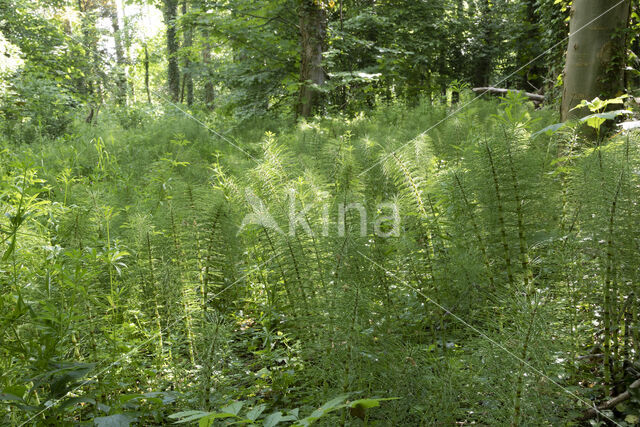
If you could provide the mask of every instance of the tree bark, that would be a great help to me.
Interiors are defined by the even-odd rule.
[[[170,95],[173,102],[178,102],[180,94],[180,80],[178,60],[177,56],[178,46],[176,31],[177,0],[164,0],[164,18],[167,29],[166,30],[167,52],[168,59],[167,80]]]
[[[123,29],[121,30],[124,49],[124,61],[125,65],[124,69],[126,84],[130,98],[134,102],[136,102],[135,86],[133,83],[133,75],[134,68],[131,67],[132,63],[131,46],[132,48],[132,35],[131,26],[126,13],[126,8],[123,2],[118,10],[118,12],[122,19],[123,25]]]
[[[298,116],[307,117],[311,116],[320,99],[320,94],[316,87],[325,83],[326,76],[322,66],[322,60],[326,36],[327,18],[325,10],[313,0],[302,0],[299,10],[299,22],[301,42],[301,63],[300,76],[301,84],[296,112]]]
[[[96,20],[95,6],[88,1],[78,0],[77,5],[80,16],[80,25],[82,36],[82,42],[87,58],[83,68],[84,75],[78,82],[79,86],[78,91],[85,99],[89,107],[89,112],[85,120],[87,123],[91,124],[96,116],[97,106],[100,101],[100,96],[95,87],[99,87],[98,78],[99,63],[98,56],[98,37],[95,24]]]
[[[626,34],[625,30],[628,26],[630,10],[630,0],[624,1],[617,6],[610,0],[574,0],[571,11],[569,41],[567,50],[561,111],[562,121],[582,117],[590,113],[586,108],[570,111],[583,100],[591,100],[596,97],[609,98],[617,96],[624,88],[624,68],[626,53]]]
[[[117,6],[114,0],[111,0],[107,7],[112,26],[115,46],[116,60],[116,87],[117,85],[116,101],[118,105],[126,105],[127,97],[127,82],[125,70],[126,62],[120,26]]]
[[[151,97],[149,83],[150,78],[149,73],[149,57],[148,50],[146,42],[144,44],[144,64],[143,62],[145,72],[144,79],[145,88],[147,96],[147,100],[150,105],[151,103]]]

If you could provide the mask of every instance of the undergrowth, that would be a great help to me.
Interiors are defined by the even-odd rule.
[[[267,122],[254,127],[209,121],[244,153],[185,116],[148,111],[123,121],[109,115],[99,126],[76,125],[73,133],[57,139],[18,145],[2,142],[0,246],[0,419],[4,425],[51,425],[116,422],[158,426],[179,418],[223,423],[223,416],[254,422],[300,423],[318,408],[318,423],[401,425],[504,424],[557,425],[579,418],[589,403],[624,390],[638,370],[637,212],[639,152],[637,135],[614,136],[595,146],[570,126],[551,136],[533,133],[553,120],[551,111],[536,111],[518,99],[475,103],[452,116],[446,107],[425,103],[411,109],[396,104],[350,118],[327,117],[289,127]],[[634,400],[601,416],[632,422],[639,405]],[[399,219],[400,228],[393,233],[394,216]],[[604,360],[581,357],[600,353]],[[362,230],[361,214],[369,215]]]

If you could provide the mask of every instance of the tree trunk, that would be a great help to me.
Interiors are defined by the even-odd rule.
[[[301,84],[296,112],[298,116],[307,117],[311,116],[320,98],[320,94],[316,87],[325,83],[326,79],[325,73],[322,67],[322,60],[325,40],[326,36],[327,20],[325,11],[313,0],[302,0],[299,10],[299,20],[301,43],[301,63],[300,76]]]
[[[132,48],[132,31],[130,22],[126,14],[126,8],[124,3],[120,3],[122,7],[118,9],[123,22],[122,37],[124,49],[124,59],[125,65],[124,69],[127,88],[129,92],[130,99],[134,102],[136,102],[135,86],[133,82],[133,71],[136,69],[131,67],[132,63],[131,46]]]
[[[464,55],[463,49],[464,41],[464,37],[463,26],[466,21],[465,14],[465,8],[463,0],[456,0],[455,16],[457,24],[454,28],[454,41],[453,50],[451,56],[451,61],[449,66],[455,75],[459,76],[463,76],[465,72]],[[458,104],[460,97],[459,87],[453,87],[451,93],[451,105]]]
[[[626,0],[614,7],[615,3],[609,0],[574,0],[571,12],[569,41],[566,56],[566,63],[564,73],[564,84],[561,111],[562,120],[582,117],[590,113],[586,108],[570,111],[583,100],[591,100],[596,97],[607,98],[614,97],[624,90],[624,66],[626,54],[626,37],[625,30],[629,23],[630,0]]]
[[[117,88],[116,99],[117,105],[126,105],[127,97],[127,83],[125,71],[126,62],[125,57],[120,26],[117,6],[114,0],[111,0],[107,7],[112,26],[115,45],[116,61],[116,77],[115,77]]]
[[[146,42],[144,44],[144,58],[143,63],[145,72],[144,79],[145,88],[147,96],[148,103],[151,104],[151,97],[149,83],[149,57],[148,50]]]
[[[185,54],[186,55],[184,65],[185,69],[183,78],[184,84],[186,91],[186,99],[187,105],[192,106],[194,98],[194,94],[193,89],[194,89],[192,76],[189,68],[191,64],[189,57],[190,53],[189,50],[192,45],[192,41],[193,31],[189,23],[189,28],[184,28],[184,36],[183,45],[186,51]],[[183,0],[182,7],[182,14],[186,16],[188,9],[187,0]]]
[[[80,25],[82,36],[82,44],[85,49],[85,53],[87,56],[83,69],[83,77],[78,80],[78,91],[85,100],[89,107],[89,112],[85,120],[88,123],[92,123],[97,109],[97,104],[100,99],[96,92],[96,86],[98,86],[97,78],[99,67],[98,52],[98,37],[95,24],[96,19],[94,6],[90,3],[82,0],[78,0],[77,6],[80,13]]]
[[[479,7],[480,20],[479,27],[480,36],[478,50],[474,55],[474,59],[472,81],[473,87],[484,86],[488,86],[490,79],[492,60],[492,53],[493,49],[492,42],[493,36],[491,28],[492,20],[491,11],[491,7],[488,0],[483,0]]]
[[[178,102],[180,93],[180,80],[177,54],[178,46],[176,31],[177,0],[164,0],[164,18],[167,29],[166,30],[167,52],[168,60],[167,79],[170,95],[173,102]]]
[[[203,46],[202,53],[203,63],[206,69],[206,74],[204,88],[204,100],[205,104],[208,109],[212,109],[215,97],[213,81],[212,83],[211,78],[210,72],[211,54],[211,45],[209,39],[209,35],[207,31],[204,34],[205,41]]]

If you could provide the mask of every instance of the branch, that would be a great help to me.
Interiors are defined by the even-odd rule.
[[[476,93],[480,92],[482,94],[487,92],[491,93],[502,94],[506,94],[509,92],[517,92],[522,94],[529,98],[532,101],[536,103],[541,103],[545,100],[543,95],[535,94],[518,90],[490,87],[478,87],[471,90]]]
[[[640,379],[638,379],[632,383],[626,391],[613,398],[606,402],[596,407],[591,408],[584,412],[582,419],[583,420],[594,418],[600,411],[609,409],[613,408],[620,403],[628,400],[631,396],[631,392],[632,390],[640,388]]]

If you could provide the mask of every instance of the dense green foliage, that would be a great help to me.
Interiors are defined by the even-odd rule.
[[[14,83],[1,108],[11,132],[31,132],[13,121],[16,97],[28,104],[38,98],[29,85],[52,87],[46,96],[59,98],[32,120],[53,121],[40,130],[55,135],[63,134],[69,105],[83,104],[91,109],[90,120],[95,119],[103,102],[110,99],[122,103],[123,97],[133,101],[147,99],[145,80],[148,69],[150,99],[157,102],[172,99],[243,118],[272,114],[293,114],[301,82],[299,0],[258,2],[243,0],[212,1],[200,0],[148,2],[122,2],[127,7],[115,9],[120,2],[112,0],[83,0],[77,4],[63,0],[4,0],[0,7],[4,13],[0,28],[7,41],[18,47],[25,66],[15,74],[8,72]],[[566,1],[524,0],[518,2],[477,0],[466,2],[455,0],[426,2],[339,0],[308,0],[318,5],[326,17],[326,38],[323,42],[323,69],[328,81],[320,89],[324,101],[315,107],[317,113],[345,112],[352,115],[383,100],[407,100],[415,104],[421,97],[436,98],[446,94],[453,81],[478,86],[493,84],[554,95],[562,69],[568,14]],[[164,14],[165,28],[155,32],[148,28],[152,20],[162,18],[168,4],[177,16]],[[104,22],[116,15],[117,30]],[[165,29],[173,30],[170,46],[166,42]],[[637,43],[629,37],[630,55]],[[153,17],[146,16],[151,9],[158,11]],[[33,107],[26,107],[31,117]]]
[[[476,103],[424,136],[422,132],[448,115],[448,107],[424,102],[414,109],[395,104],[350,119],[338,117],[285,126],[273,121],[232,129],[228,135],[243,153],[181,114],[139,112],[137,121],[114,112],[98,126],[75,123],[73,135],[19,146],[3,140],[1,219],[0,416],[3,424],[60,425],[64,422],[164,424],[174,419],[240,419],[301,420],[314,412],[320,423],[358,425],[361,417],[387,425],[509,424],[515,417],[528,425],[558,425],[576,418],[611,385],[622,391],[637,371],[638,334],[637,259],[638,135],[617,136],[590,147],[570,125],[554,135],[532,134],[554,120],[547,111],[534,111],[515,96],[501,103]],[[372,212],[381,201],[397,202],[401,232],[384,238],[374,232]],[[339,204],[361,202],[370,214],[365,235],[361,235],[358,210],[347,210],[344,233],[339,233]],[[313,233],[287,233],[291,193]],[[618,408],[618,422],[633,422],[639,407],[635,399]],[[580,356],[601,352],[600,341],[610,346],[610,366]],[[267,225],[240,224],[246,218],[272,218],[284,232]],[[231,124],[209,115],[201,117],[216,130]],[[399,398],[384,402],[359,398]]]
[[[631,121],[621,128],[615,123],[633,116],[638,102],[640,38],[637,0],[622,0],[610,6],[607,0],[269,0],[0,0],[0,425],[29,426],[274,425],[640,425],[640,338],[638,277],[640,136]]]

